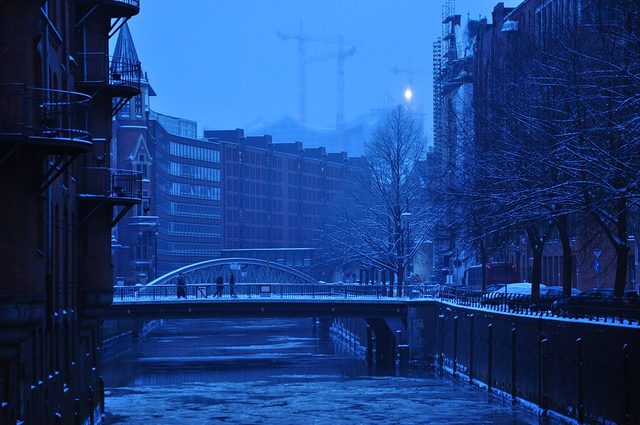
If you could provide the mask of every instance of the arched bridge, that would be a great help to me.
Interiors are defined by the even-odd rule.
[[[237,283],[318,283],[315,279],[293,268],[280,264],[258,259],[246,258],[221,258],[195,263],[178,269],[168,273],[150,282],[147,286],[174,284],[179,273],[183,273],[187,285],[215,283],[218,276],[222,276],[225,282],[229,282],[229,275],[233,272]]]
[[[331,317],[406,318],[409,301],[423,302],[430,294],[425,291],[425,287],[405,285],[402,297],[390,296],[388,286],[380,285],[336,284],[319,283],[309,276],[289,267],[257,259],[239,258],[227,258],[206,261],[188,265],[166,274],[144,286],[114,286],[113,304],[104,317],[113,319],[134,318],[146,319],[159,318],[234,317]],[[181,272],[186,279],[186,298],[177,298],[177,278]],[[220,297],[216,283],[217,276],[222,276],[224,283]],[[229,283],[230,273],[234,273],[236,283],[232,289]]]
[[[390,295],[388,286],[380,285],[336,284],[316,283],[310,278],[282,266],[273,267],[268,263],[255,260],[248,261],[257,267],[252,272],[250,267],[237,266],[233,258],[224,261],[214,260],[183,267],[156,280],[145,286],[114,286],[113,305],[103,315],[104,319],[121,320],[136,319],[140,322],[153,319],[180,319],[254,317],[288,317],[315,318],[356,317],[366,319],[376,337],[376,361],[395,362],[396,348],[410,339],[408,324],[414,322],[426,308],[433,308],[435,302],[423,286],[405,286],[401,297]],[[181,271],[186,278],[186,298],[178,298],[176,278]],[[224,277],[222,296],[218,295],[217,286],[214,282],[219,275]],[[230,271],[239,277],[232,289],[227,278]],[[368,334],[368,352],[373,341]],[[287,283],[275,282],[286,278]],[[293,282],[297,276],[301,280]]]

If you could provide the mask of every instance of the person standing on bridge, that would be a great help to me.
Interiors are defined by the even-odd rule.
[[[223,286],[224,282],[223,281],[223,277],[220,275],[219,275],[216,280],[216,297],[222,297],[223,291]]]
[[[185,298],[186,300],[186,284],[185,279],[182,272],[180,272],[177,281],[177,297],[180,298]]]
[[[237,297],[235,291],[235,277],[233,273],[230,273],[230,282],[229,280],[230,286],[230,296],[234,298],[236,298]]]

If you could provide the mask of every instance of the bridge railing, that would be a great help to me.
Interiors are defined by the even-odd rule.
[[[310,284],[304,283],[298,284],[282,283],[239,283],[234,285],[233,291],[238,298],[317,299],[367,299],[398,298],[395,296],[389,297],[389,287],[381,285],[369,285],[347,284],[336,285],[328,284]],[[164,285],[134,286],[114,286],[113,303],[122,302],[177,299],[177,285],[172,284]],[[186,297],[192,299],[217,299],[217,285],[213,283],[203,283],[186,285]],[[403,299],[414,299],[434,296],[434,292],[423,285],[409,285],[403,287],[404,294]],[[224,284],[222,298],[231,298],[231,285]]]

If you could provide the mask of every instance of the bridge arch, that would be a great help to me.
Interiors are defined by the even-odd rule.
[[[229,282],[230,273],[234,273],[237,283],[319,283],[315,279],[293,268],[259,259],[247,258],[221,258],[196,263],[179,268],[160,277],[148,283],[147,286],[173,284],[179,273],[183,273],[187,284],[215,284],[217,276],[223,276],[225,283]]]

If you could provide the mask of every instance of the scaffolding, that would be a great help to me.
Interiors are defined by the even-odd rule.
[[[442,85],[441,73],[442,65],[442,41],[439,36],[433,44],[433,135],[434,143],[437,147],[441,141],[442,129],[441,116]]]

